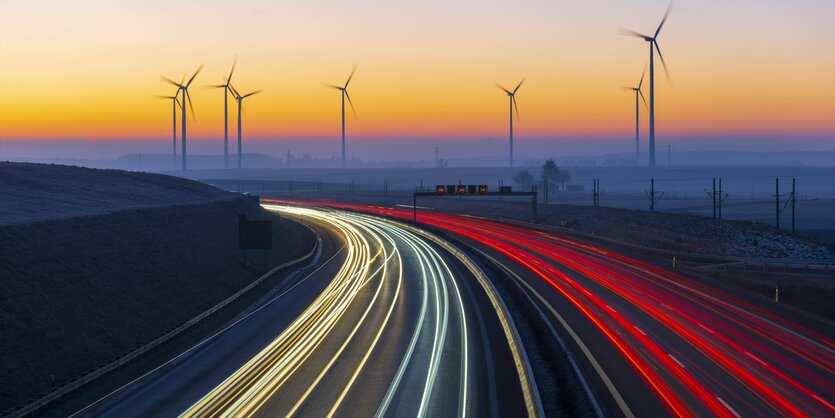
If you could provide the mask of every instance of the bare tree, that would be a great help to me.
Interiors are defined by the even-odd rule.
[[[524,186],[528,186],[533,184],[534,178],[532,174],[527,170],[521,170],[515,174],[512,178],[517,184]]]

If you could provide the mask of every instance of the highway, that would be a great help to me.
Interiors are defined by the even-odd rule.
[[[835,416],[835,326],[823,319],[812,326],[772,312],[736,293],[723,291],[669,269],[659,267],[608,249],[540,229],[515,226],[471,217],[419,211],[418,222],[445,231],[473,248],[514,282],[539,306],[579,359],[581,370],[606,415],[619,416]],[[411,210],[332,203],[328,205],[411,220]]]
[[[458,259],[423,237],[382,218],[334,210],[265,205],[267,209],[307,223],[323,237],[322,251],[314,266],[299,272],[221,330],[143,376],[78,411],[74,416],[171,416],[194,417],[221,416],[521,416],[533,407],[527,399],[500,319],[472,274]]]

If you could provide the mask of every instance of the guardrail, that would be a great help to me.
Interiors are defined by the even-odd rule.
[[[805,274],[811,273],[828,274],[835,274],[835,262],[830,261],[816,262],[812,262],[793,260],[787,260],[771,259],[769,260],[746,260],[726,262],[693,267],[694,269],[705,270],[719,270],[740,269],[745,271],[752,270],[767,272],[784,272],[801,271]]]
[[[228,297],[211,308],[167,332],[148,343],[134,350],[112,362],[105,365],[88,374],[74,380],[40,398],[18,410],[11,412],[10,417],[23,417],[32,414],[75,391],[149,352],[201,322],[213,314],[229,305],[279,271],[286,268],[300,263],[312,257],[318,251],[320,238],[315,232],[317,238],[310,252],[299,258],[287,262],[275,267],[234,294]]]

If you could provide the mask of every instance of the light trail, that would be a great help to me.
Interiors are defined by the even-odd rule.
[[[835,342],[832,337],[771,313],[744,300],[679,274],[588,244],[547,233],[475,218],[435,213],[420,213],[420,222],[457,234],[508,258],[544,281],[572,304],[623,356],[672,414],[683,416],[705,413],[721,416],[786,414],[796,416],[832,416],[835,412],[831,402],[835,397]],[[371,208],[360,205],[327,203],[332,206],[411,220],[411,211],[387,208]]]
[[[344,212],[265,204],[267,209],[328,225],[338,231],[345,244],[345,261],[333,278],[311,304],[277,336],[236,371],[188,408],[180,417],[245,417],[263,414],[273,397],[281,395],[290,382],[307,387],[288,405],[270,406],[270,415],[297,415],[308,402],[328,399],[323,415],[331,416],[346,408],[359,378],[368,367],[371,358],[384,350],[381,345],[391,346],[386,336],[394,335],[390,325],[394,313],[404,308],[404,295],[410,292],[420,296],[419,312],[409,324],[408,343],[404,343],[395,369],[390,371],[390,381],[379,391],[377,415],[382,416],[400,402],[417,402],[417,416],[432,415],[446,407],[450,399],[457,399],[456,416],[468,416],[470,399],[470,345],[467,313],[457,281],[443,255],[421,237],[380,218]],[[420,277],[408,277],[403,274],[406,263],[415,265]],[[335,387],[333,372],[338,366],[348,376]],[[453,372],[458,376],[455,380],[443,378]],[[429,347],[425,353],[420,347]]]

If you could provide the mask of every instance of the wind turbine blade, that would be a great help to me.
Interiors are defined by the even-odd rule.
[[[511,96],[512,103],[513,103],[517,118],[517,122],[520,119],[519,114],[519,112],[517,102],[514,95]]]
[[[230,84],[229,83],[228,87],[233,96],[233,97],[237,98],[240,96],[236,89]]]
[[[509,95],[512,94],[510,91],[497,83],[496,82],[496,87],[504,91]]]
[[[346,97],[347,98],[353,114],[355,118],[357,117],[355,109],[347,90],[348,89],[343,89],[343,91]]]
[[[524,82],[526,79],[526,77],[523,77],[523,78],[516,87],[513,91],[513,94],[515,94]]]
[[[632,36],[644,39],[646,40],[651,39],[649,36],[640,33],[627,29],[620,27],[618,30],[620,34],[628,36]]]
[[[225,88],[228,87],[224,84],[220,84],[218,85],[208,85],[202,86],[202,88],[207,89],[221,88]]]
[[[648,105],[646,100],[641,90],[637,90],[637,91],[639,94],[645,105],[645,108],[648,108]]]
[[[186,102],[187,101],[190,108],[192,119],[192,120],[196,120],[196,115],[193,106],[193,104],[187,89],[185,90],[184,90],[186,98]]]
[[[187,84],[185,85],[186,87],[190,86],[190,85],[203,68],[203,64],[200,64],[200,65],[197,69],[194,74],[189,80]]]
[[[181,84],[174,81],[164,76],[160,76],[161,81],[167,82],[177,87],[181,87]]]
[[[640,90],[646,73],[646,64],[640,80],[637,88]]]
[[[174,99],[177,97],[175,96],[170,96],[158,95],[154,95],[151,97],[158,99]]]
[[[638,89],[631,87],[622,87],[622,89],[631,91],[635,91]]]
[[[263,89],[259,89],[259,90],[254,91],[250,93],[246,94],[241,97],[242,99],[250,96],[254,95],[263,91]]]
[[[233,65],[230,71],[229,75],[227,79],[226,84],[229,84],[231,81],[231,79],[236,67],[238,58],[236,55],[233,62]]]
[[[357,67],[356,64],[353,68],[351,73],[344,86],[344,88],[347,88],[350,82],[356,71]]]
[[[325,83],[321,83],[322,85],[322,87],[333,88],[338,90],[342,90],[343,89],[342,87],[331,84]]]
[[[668,84],[672,85],[672,81],[665,61],[661,52],[658,44],[657,41],[653,41],[653,42],[661,60],[667,80]]]
[[[187,76],[187,72],[186,74],[185,70],[181,79],[180,85],[183,85]]]
[[[674,2],[670,2],[664,16],[657,29],[655,33],[654,38],[658,38],[657,37],[661,29],[669,16],[673,6]]]

